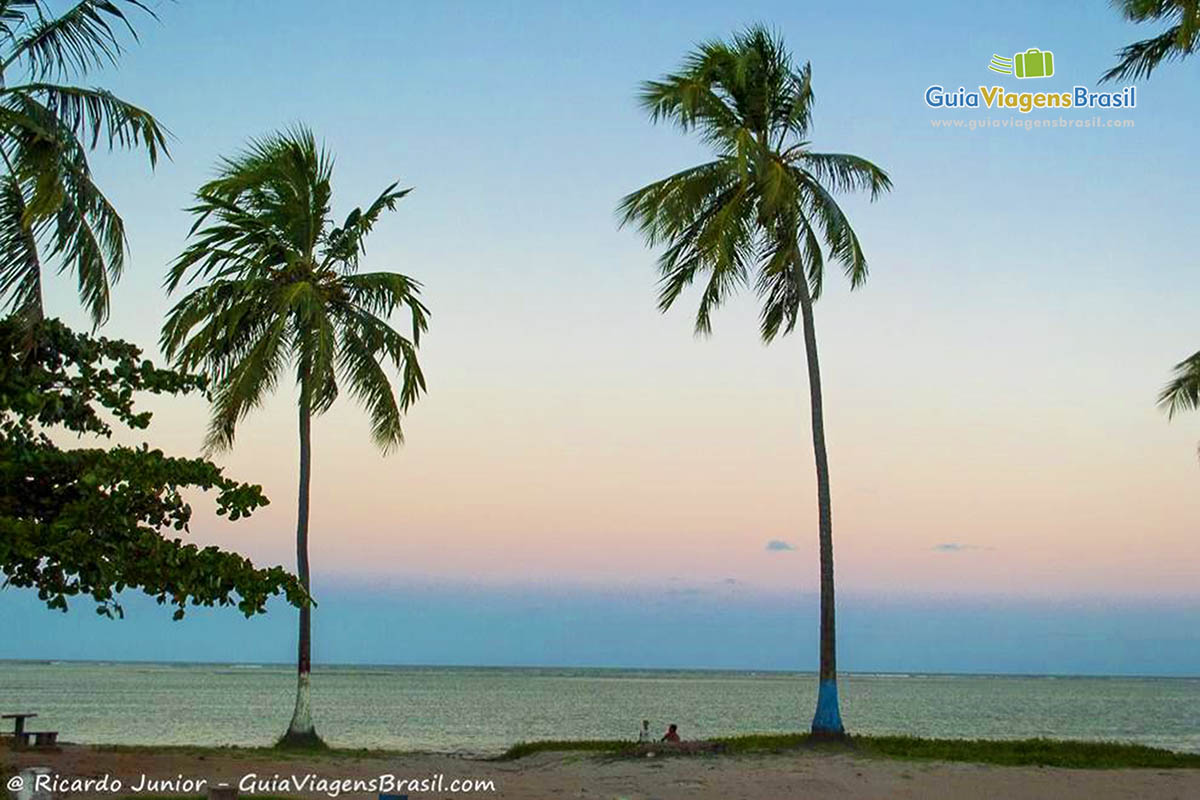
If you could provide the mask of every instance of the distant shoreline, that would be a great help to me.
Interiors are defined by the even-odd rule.
[[[313,661],[314,672],[324,669],[348,670],[370,669],[429,671],[435,670],[556,672],[706,674],[723,675],[755,675],[816,677],[816,670],[794,670],[742,668],[558,665],[413,664],[383,663],[322,662]],[[1069,673],[971,672],[953,672],[914,670],[865,670],[839,672],[843,678],[892,678],[896,679],[929,677],[946,678],[964,677],[977,678],[1060,679],[1200,680],[1200,674]],[[45,658],[0,658],[0,665],[57,665],[197,667],[258,668],[294,669],[294,664],[288,662],[140,660]]]

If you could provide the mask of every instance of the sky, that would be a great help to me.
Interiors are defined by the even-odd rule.
[[[779,31],[798,60],[812,62],[816,103],[812,147],[866,156],[890,172],[895,189],[879,200],[841,199],[866,249],[872,277],[856,292],[832,274],[817,309],[831,466],[843,668],[1194,674],[1200,648],[1198,415],[1169,422],[1154,401],[1173,364],[1195,351],[1194,150],[1200,60],[1168,65],[1137,87],[1138,108],[1098,114],[1134,127],[1084,129],[934,128],[934,119],[1014,120],[1015,111],[933,111],[922,100],[929,85],[1061,91],[1096,84],[1120,46],[1157,31],[1123,22],[1107,4],[1000,3],[987,12],[963,3],[815,3],[411,3],[279,4],[216,1],[156,4],[159,20],[139,20],[140,42],[94,81],[154,112],[172,131],[171,158],[152,171],[137,154],[96,153],[93,168],[127,223],[131,257],[103,334],[137,341],[153,354],[164,312],[163,272],[187,241],[189,194],[249,138],[304,121],[335,155],[334,214],[368,202],[394,179],[415,189],[372,234],[363,268],[397,270],[420,280],[434,317],[420,354],[430,391],[406,418],[406,447],[386,459],[372,448],[364,415],[348,398],[314,425],[312,533],[318,662],[518,663],[809,668],[815,665],[816,511],[803,348],[798,336],[762,345],[750,294],[719,312],[710,339],[692,335],[693,294],[666,315],[655,310],[655,256],[613,212],[624,193],[707,157],[702,142],[649,120],[636,104],[637,84],[672,70],[696,43],[760,21]],[[18,628],[0,641],[0,657],[117,657],[288,660],[294,646],[286,607],[248,624],[227,611],[165,626],[166,611],[133,599],[126,621],[99,620],[82,601],[63,618],[13,589],[0,591],[0,613]],[[198,497],[192,539],[238,550],[262,564],[293,564],[297,450],[294,393],[287,387],[242,426],[235,450],[218,458],[232,476],[263,485],[272,505],[232,525]],[[152,401],[152,443],[178,455],[199,452],[207,409],[196,400]],[[1034,47],[1054,51],[1056,77],[1038,82],[988,72],[989,59]],[[49,312],[85,326],[68,279],[50,280]],[[361,646],[412,636],[412,647]],[[737,653],[722,647],[738,631]]]

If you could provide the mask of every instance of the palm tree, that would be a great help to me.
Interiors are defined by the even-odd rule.
[[[123,221],[93,180],[86,154],[103,140],[110,147],[144,148],[153,166],[160,152],[166,153],[166,132],[150,114],[102,89],[86,88],[62,83],[116,60],[122,50],[116,33],[123,27],[136,37],[121,5],[146,9],[138,0],[83,0],[55,17],[37,0],[0,0],[0,301],[31,328],[45,316],[42,289],[43,262],[48,260],[76,276],[80,298],[97,327],[108,316],[110,284],[122,273],[126,244]]]
[[[1119,63],[1102,76],[1102,82],[1127,79],[1148,78],[1154,69],[1165,61],[1181,59],[1194,53],[1197,45],[1197,35],[1200,30],[1200,3],[1195,0],[1114,0],[1114,4],[1128,20],[1135,22],[1160,21],[1169,23],[1169,27],[1159,35],[1130,44],[1117,52]]]
[[[211,380],[212,414],[206,445],[210,451],[232,447],[238,423],[262,402],[290,370],[298,387],[300,459],[297,528],[297,574],[306,592],[310,587],[308,551],[312,418],[330,409],[344,384],[370,415],[374,442],[386,453],[403,443],[402,414],[426,388],[416,353],[428,316],[416,281],[395,272],[357,272],[367,236],[385,209],[390,211],[410,191],[391,184],[364,210],[356,207],[339,227],[330,218],[332,160],[308,130],[299,127],[252,142],[245,151],[220,163],[218,176],[198,190],[192,242],[171,267],[165,284],[171,293],[185,281],[195,285],[169,313],[160,338],[163,350],[180,368],[200,372]],[[294,716],[280,744],[301,746],[319,744],[310,711],[311,609],[306,605],[299,610],[298,685]],[[405,307],[411,319],[411,339],[399,333],[388,322],[391,313]],[[401,376],[398,401],[384,363],[390,364]]]
[[[714,159],[647,185],[624,198],[619,208],[623,225],[635,223],[651,246],[666,246],[658,262],[662,277],[658,308],[665,312],[698,277],[706,278],[694,327],[699,335],[711,333],[711,312],[752,278],[761,301],[761,335],[765,342],[792,331],[800,319],[807,358],[819,517],[820,603],[820,662],[818,702],[812,725],[814,735],[843,736],[837,692],[834,579],[830,493],[813,304],[821,295],[826,259],[839,263],[854,289],[867,278],[867,265],[859,240],[832,194],[837,191],[868,190],[873,199],[892,186],[885,172],[860,156],[814,152],[807,141],[813,102],[810,65],[795,69],[781,39],[761,27],[752,27],[726,41],[707,42],[687,56],[678,72],[642,85],[640,99],[653,121],[670,121],[686,132],[694,132],[715,151]]]

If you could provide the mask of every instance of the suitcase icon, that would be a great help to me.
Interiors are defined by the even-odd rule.
[[[1053,76],[1054,72],[1053,52],[1048,51],[1041,51],[1036,48],[1031,48],[1023,53],[1019,53],[1014,56],[1015,66],[1015,74],[1017,78],[1040,78]]]

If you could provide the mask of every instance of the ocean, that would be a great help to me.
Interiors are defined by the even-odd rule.
[[[814,675],[765,672],[531,668],[319,666],[313,672],[313,709],[318,731],[331,745],[494,755],[515,742],[540,739],[635,738],[641,719],[650,719],[653,732],[676,722],[684,739],[755,732],[792,732],[806,730],[814,707],[816,682]],[[1048,737],[1129,742],[1200,753],[1200,678],[1055,677],[916,674],[847,674],[840,678],[843,717],[850,732],[867,734],[909,734],[933,737],[996,738]],[[43,662],[0,662],[0,713],[37,712],[30,728],[58,730],[64,741],[94,744],[210,745],[269,745],[289,722],[294,696],[294,668],[282,665]]]

